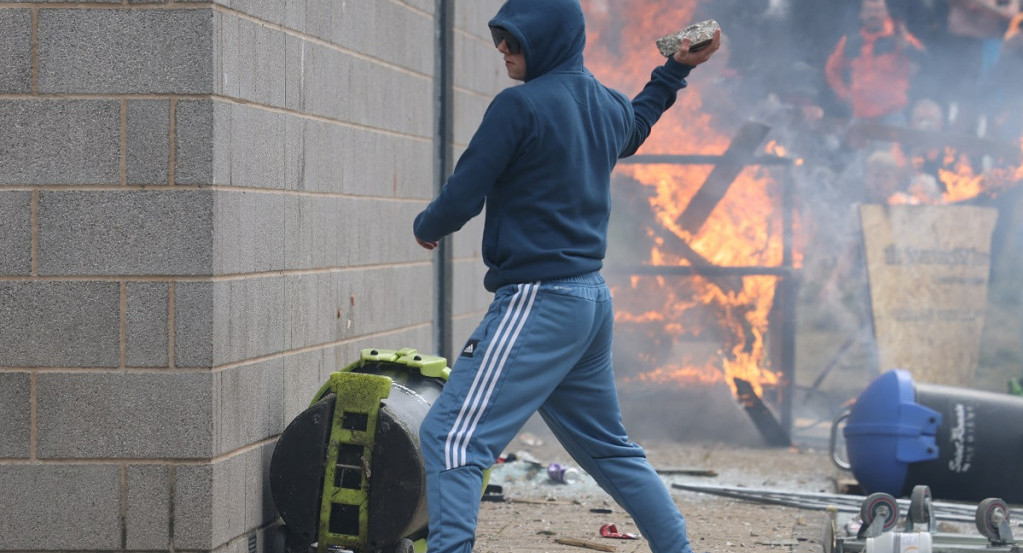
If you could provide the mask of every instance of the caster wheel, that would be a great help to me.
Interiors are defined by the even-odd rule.
[[[979,503],[975,516],[975,520],[978,531],[987,538],[992,541],[1002,541],[1000,529],[1003,525],[1009,522],[1010,516],[1008,505],[1002,499],[996,498],[987,498]]]
[[[824,522],[824,529],[822,543],[823,553],[838,553],[838,532],[836,519],[833,512],[829,512],[826,516],[826,520]]]
[[[876,523],[881,525],[881,531],[884,532],[888,531],[895,527],[899,514],[899,509],[898,504],[894,497],[886,493],[875,493],[866,497],[861,505],[860,514],[864,527],[871,527]]]
[[[395,546],[395,553],[414,553],[414,542],[408,538],[404,538]]]
[[[928,486],[924,485],[918,485],[913,488],[911,495],[909,510],[909,518],[913,525],[928,525],[932,518],[932,499],[931,492]]]

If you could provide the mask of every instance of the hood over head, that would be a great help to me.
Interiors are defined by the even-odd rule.
[[[583,67],[583,51],[585,44],[585,21],[579,0],[507,0],[488,25],[502,27],[518,39],[525,57],[527,81],[556,69],[578,69]]]

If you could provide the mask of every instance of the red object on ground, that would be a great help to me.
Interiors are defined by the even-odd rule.
[[[630,533],[619,533],[615,524],[604,524],[600,529],[601,536],[608,538],[625,539],[639,539],[638,535]]]

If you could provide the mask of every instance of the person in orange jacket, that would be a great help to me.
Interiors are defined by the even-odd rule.
[[[827,61],[824,71],[827,81],[837,98],[851,105],[853,118],[892,124],[906,124],[905,109],[909,103],[910,85],[926,49],[902,24],[893,21],[884,0],[863,0],[859,16],[861,27],[858,33],[842,36]]]

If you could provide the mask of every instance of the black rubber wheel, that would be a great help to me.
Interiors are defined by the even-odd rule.
[[[990,540],[1000,540],[999,529],[1003,521],[1008,522],[1010,518],[1009,508],[1006,502],[999,498],[987,498],[980,502],[977,509],[975,519],[977,528],[979,532]]]
[[[287,530],[285,525],[279,525],[271,531],[270,548],[270,553],[286,553],[286,548]]]
[[[928,486],[924,485],[918,485],[913,488],[910,499],[909,514],[910,519],[914,525],[923,524],[928,524],[932,516],[932,499],[931,492]]]
[[[876,519],[880,519],[883,523],[883,531],[888,531],[895,527],[899,514],[899,509],[898,504],[894,497],[889,494],[879,492],[867,496],[861,505],[860,514],[864,527],[870,526]]]

